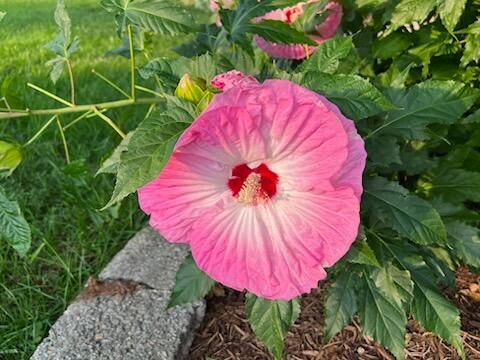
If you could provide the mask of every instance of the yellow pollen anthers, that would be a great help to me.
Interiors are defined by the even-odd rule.
[[[269,198],[266,192],[262,190],[261,181],[261,176],[256,173],[251,173],[244,182],[240,191],[238,194],[238,201],[244,204],[255,205],[265,203]]]

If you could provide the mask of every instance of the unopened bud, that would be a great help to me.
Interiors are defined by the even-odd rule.
[[[185,74],[181,79],[175,91],[175,96],[196,104],[198,104],[202,99],[204,95],[204,85],[200,80],[194,79],[188,74]]]
[[[14,171],[17,166],[22,162],[23,156],[20,145],[3,141],[0,141],[0,172],[7,171],[10,173]]]

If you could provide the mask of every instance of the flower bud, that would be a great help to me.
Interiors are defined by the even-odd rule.
[[[204,95],[200,101],[197,105],[197,109],[199,112],[200,113],[204,111],[208,106],[213,99],[213,98],[215,94],[212,92],[208,90],[207,89],[204,93]]]
[[[181,79],[175,91],[175,96],[193,103],[198,104],[202,99],[204,95],[204,85],[200,80],[192,78],[189,74],[185,74]]]
[[[3,141],[0,141],[0,172],[6,171],[10,172],[8,174],[9,176],[22,161],[23,157],[20,145]]]

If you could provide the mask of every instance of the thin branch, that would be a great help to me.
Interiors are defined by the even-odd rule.
[[[126,97],[126,98],[131,99],[130,95],[128,94],[117,85],[110,80],[106,77],[100,73],[96,72],[95,69],[92,69],[92,73],[99,77],[101,79],[113,88],[119,92]]]
[[[70,61],[67,58],[66,63],[69,76],[71,93],[71,103],[74,104],[75,104],[75,84],[74,80],[73,69]]]
[[[50,92],[31,83],[27,83],[28,86],[40,92],[61,103],[70,107],[74,107],[75,105],[72,103],[65,100]]]
[[[131,79],[131,98],[135,100],[136,96],[135,87],[135,57],[133,45],[133,37],[131,25],[130,23],[127,27],[128,32],[129,44],[130,55]]]
[[[55,116],[55,117],[57,124],[61,137],[64,149],[67,164],[70,164],[70,157],[69,153],[68,146],[64,132],[60,120],[58,116]]]
[[[69,128],[85,118],[87,118],[93,112],[90,110],[88,111],[87,111],[70,122],[65,126],[63,127],[63,131],[65,131]]]
[[[135,88],[141,91],[152,94],[159,97],[164,97],[164,95],[153,90],[137,85],[136,84]]]
[[[110,126],[124,139],[126,136],[124,132],[108,117],[99,111],[95,108],[93,108],[93,110],[97,116],[101,118],[103,120]]]
[[[48,127],[56,118],[56,115],[52,117],[35,133],[33,137],[28,140],[23,146],[23,147],[27,147],[28,146],[36,140]]]
[[[95,104],[69,106],[62,108],[27,110],[21,110],[18,112],[14,111],[8,112],[0,112],[0,119],[5,119],[25,117],[36,115],[56,115],[89,111],[96,107],[97,110],[110,109],[135,105],[148,104],[153,104],[163,102],[164,98],[154,97],[149,98],[139,98],[135,100],[131,99],[120,100]]]

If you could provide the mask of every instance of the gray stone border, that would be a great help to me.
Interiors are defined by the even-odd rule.
[[[205,313],[205,303],[202,301],[166,310],[171,290],[174,284],[176,272],[187,253],[186,246],[169,244],[150,228],[145,228],[132,238],[103,271],[99,276],[100,284],[115,284],[113,291],[106,291],[100,287],[98,291],[88,292],[72,303],[52,327],[47,338],[40,344],[31,359],[36,360],[81,360],[92,359],[99,360],[114,359],[137,360],[174,360],[185,359],[193,339],[193,333],[202,321]],[[124,291],[119,291],[124,283],[128,285]]]

